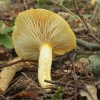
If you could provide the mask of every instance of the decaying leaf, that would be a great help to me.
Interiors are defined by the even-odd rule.
[[[14,65],[6,67],[1,69],[2,71],[0,73],[0,94],[2,94],[6,91],[8,87],[16,72],[21,70],[23,67],[24,66],[27,64],[25,62],[21,62],[19,63],[18,63]],[[7,62],[10,63],[14,62],[21,59],[19,58],[15,58],[14,60]]]
[[[18,92],[15,96],[14,94],[14,98],[19,98],[17,99],[22,98],[28,98],[35,99],[39,97],[38,94],[39,93],[34,92],[30,92],[26,90],[27,91],[23,91],[19,93]]]
[[[88,91],[83,90],[83,88],[80,92],[81,97],[82,96],[86,96],[87,98],[87,100],[98,100],[97,95],[97,90],[95,86],[93,85],[89,85],[85,84],[85,86],[87,90]]]

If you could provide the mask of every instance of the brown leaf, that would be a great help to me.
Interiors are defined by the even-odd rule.
[[[87,98],[87,100],[98,100],[97,95],[97,90],[95,86],[93,85],[89,85],[85,84],[86,88],[87,88],[88,92],[83,90],[80,91],[80,95],[82,96],[86,96]]]
[[[35,99],[39,97],[37,93],[35,92],[23,91],[21,92],[20,92],[15,95],[14,94],[14,99],[17,98],[31,98]]]

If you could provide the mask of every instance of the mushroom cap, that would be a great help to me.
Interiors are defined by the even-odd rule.
[[[76,38],[68,23],[60,16],[48,10],[42,9],[29,9],[31,10],[27,10],[19,14],[15,21],[15,25],[13,29],[12,40],[13,38],[13,45],[15,49],[15,50],[19,57],[26,59],[32,59],[37,60],[39,57],[39,49],[41,45],[45,43],[49,43],[52,47],[53,54],[62,55],[74,48],[75,48],[76,44]]]

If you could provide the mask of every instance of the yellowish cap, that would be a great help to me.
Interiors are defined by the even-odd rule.
[[[75,35],[71,29],[68,23],[60,16],[48,10],[42,9],[29,9],[31,10],[27,10],[19,14],[17,18],[16,17],[15,25],[13,29],[12,40],[13,38],[13,45],[19,57],[26,59],[33,59],[37,60],[39,56],[39,49],[41,45],[45,43],[49,43],[52,46],[53,54],[62,55],[67,52],[75,48],[76,44],[76,39]]]

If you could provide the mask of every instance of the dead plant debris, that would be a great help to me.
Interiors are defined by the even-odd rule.
[[[0,32],[2,31],[2,27],[5,25],[7,27],[13,27],[15,19],[19,13],[28,9],[34,8],[42,8],[50,10],[58,14],[64,18],[70,25],[77,38],[77,47],[68,54],[66,54],[57,57],[53,60],[52,65],[51,76],[52,74],[52,81],[48,80],[44,81],[53,85],[53,86],[50,91],[46,92],[39,84],[37,77],[39,76],[37,75],[38,69],[38,61],[28,60],[17,58],[17,54],[15,53],[14,49],[9,49],[5,47],[0,43],[0,94],[0,100],[99,100],[100,98],[100,87],[99,89],[100,80],[93,73],[90,68],[90,63],[87,59],[92,55],[99,55],[100,53],[100,48],[98,43],[100,43],[100,1],[98,0],[45,0],[9,0],[5,3],[6,0],[2,0],[1,2],[0,0],[0,5],[2,5],[0,8]],[[6,34],[11,37],[12,33],[10,32]],[[5,85],[6,83],[6,88],[1,88]],[[73,15],[75,14],[76,16]],[[1,37],[1,32],[0,35]],[[11,70],[13,69],[14,71]],[[4,79],[6,78],[7,80]]]

